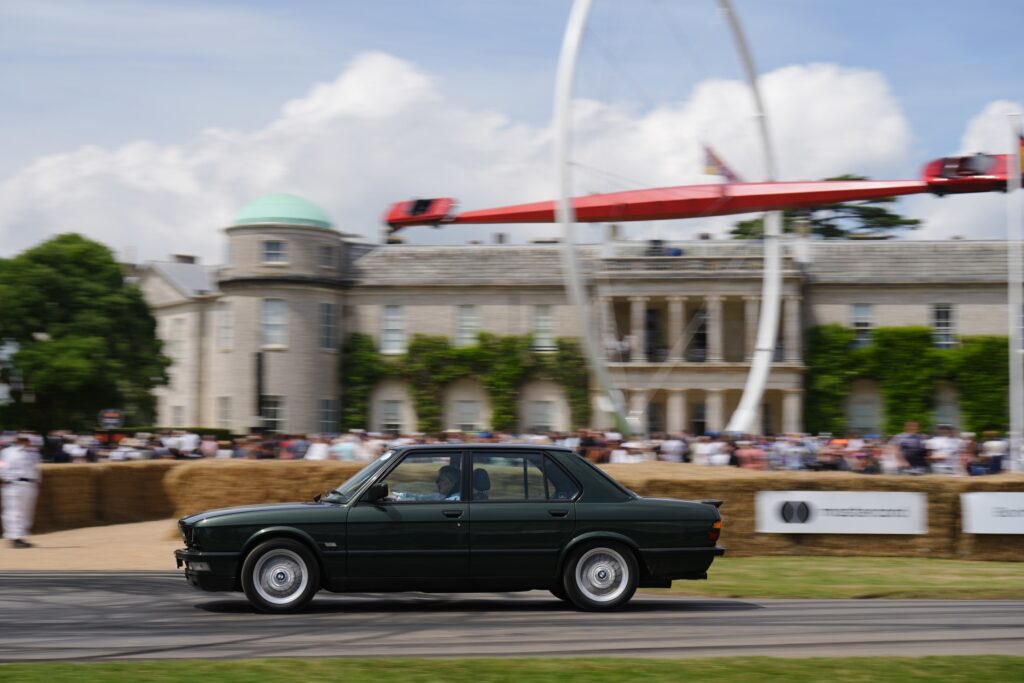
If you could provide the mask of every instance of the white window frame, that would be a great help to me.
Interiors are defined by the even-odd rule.
[[[334,398],[320,399],[319,405],[318,428],[319,433],[324,434],[333,434],[338,432],[338,400]]]
[[[330,302],[321,302],[318,307],[319,319],[319,348],[322,350],[328,350],[335,351],[337,346],[336,319],[336,312],[337,308],[335,304]]]
[[[289,329],[288,323],[289,311],[288,303],[285,299],[273,298],[266,298],[261,301],[261,316],[260,320],[261,326],[261,347],[283,348],[287,346]],[[279,306],[278,310],[273,310]]]
[[[260,419],[262,428],[267,431],[281,433],[282,434],[285,420],[285,401],[283,396],[279,395],[263,395],[261,398],[261,412]]]
[[[385,434],[392,433],[401,433],[403,429],[402,421],[403,401],[396,399],[384,399],[380,401],[380,431]]]
[[[233,349],[234,336],[233,333],[234,329],[233,310],[231,302],[222,301],[217,304],[217,348],[221,351],[229,351]]]
[[[217,396],[217,420],[219,428],[228,429],[232,429],[232,408],[231,395],[226,396]]]
[[[404,306],[389,304],[381,306],[381,325],[380,348],[383,354],[400,354],[405,352],[407,347],[404,314]]]
[[[955,309],[953,304],[949,303],[937,303],[932,306],[931,318],[932,326],[933,341],[936,346],[940,348],[951,348],[957,345],[956,338]],[[945,313],[945,316],[940,316],[941,311]]]
[[[874,327],[874,305],[867,303],[855,303],[850,305],[850,314],[851,326],[856,334],[855,347],[860,348],[869,344]]]
[[[455,345],[461,347],[474,345],[477,341],[477,336],[479,332],[479,318],[477,306],[469,304],[456,305],[456,316]]]
[[[265,265],[288,265],[288,245],[286,241],[282,240],[265,240],[261,242],[261,262]]]
[[[185,330],[186,326],[186,321],[185,317],[179,316],[169,320],[168,336],[167,355],[175,361],[181,361],[184,357],[185,342],[186,334]]]
[[[537,304],[533,306],[533,347],[537,350],[554,350],[556,347],[554,307],[550,304]]]

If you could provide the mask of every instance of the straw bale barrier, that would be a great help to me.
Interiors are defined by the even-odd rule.
[[[179,517],[211,509],[237,505],[311,500],[315,494],[336,488],[365,464],[333,461],[226,460],[189,461],[169,472],[165,484],[173,495],[175,514]]]
[[[59,465],[45,464],[41,466],[42,480],[38,494],[33,530],[38,533],[105,524],[157,520],[174,514],[172,499],[164,483],[166,473],[182,463],[170,460],[111,463],[68,464]]]
[[[1003,474],[995,477],[901,476],[869,476],[847,473],[769,472],[666,463],[603,466],[611,475],[641,495],[689,499],[722,498],[724,526],[721,542],[732,556],[767,555],[827,555],[916,556],[1024,561],[1024,535],[969,535],[960,532],[960,493],[975,491],[1024,491],[1024,474]],[[315,494],[335,487],[360,468],[362,463],[292,461],[204,460],[43,466],[43,480],[37,505],[35,530],[39,532],[110,523],[153,520],[235,505],[310,500]],[[895,491],[922,492],[928,495],[928,534],[916,535],[758,534],[755,530],[755,493],[767,490],[850,491]]]

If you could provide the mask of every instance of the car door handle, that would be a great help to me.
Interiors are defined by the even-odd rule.
[[[548,511],[550,516],[557,517],[566,517],[568,514],[568,509],[549,509]]]
[[[448,518],[460,518],[463,514],[463,510],[453,509],[451,510],[443,510],[443,515]]]

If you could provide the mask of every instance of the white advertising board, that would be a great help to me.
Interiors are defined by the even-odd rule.
[[[979,534],[1024,534],[1024,492],[974,492],[961,494],[962,528],[964,533]]]
[[[760,491],[756,497],[756,531],[761,533],[814,534],[927,534],[927,497],[924,493],[903,492],[844,491]]]

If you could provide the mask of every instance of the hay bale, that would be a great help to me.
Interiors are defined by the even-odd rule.
[[[100,468],[98,500],[99,518],[103,523],[117,523],[149,521],[171,517],[175,511],[173,500],[165,483],[165,478],[169,471],[182,465],[184,461],[166,460],[150,460],[133,462],[111,463],[95,466]]]
[[[168,472],[166,482],[177,517],[217,508],[239,505],[310,500],[314,495],[337,487],[365,464],[331,461],[213,460],[188,462]]]
[[[98,523],[98,498],[100,470],[98,466],[89,464],[43,464],[41,468],[42,478],[37,498],[33,532],[39,533],[94,525]]]
[[[958,482],[953,478],[941,476],[908,477],[904,476],[870,476],[838,472],[765,472],[727,467],[707,467],[688,464],[660,463],[603,466],[610,474],[641,495],[690,499],[715,498],[724,500],[722,543],[733,556],[766,555],[830,555],[954,557],[958,533]],[[928,533],[923,535],[767,534],[756,533],[755,500],[757,492],[773,490],[842,491],[902,491],[927,493],[928,499]]]

